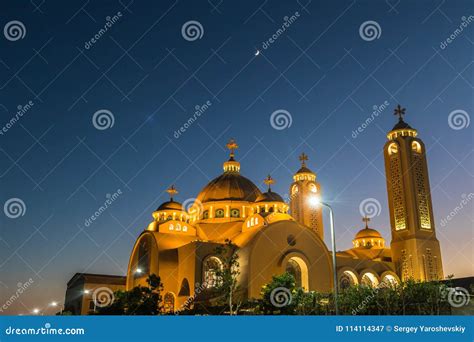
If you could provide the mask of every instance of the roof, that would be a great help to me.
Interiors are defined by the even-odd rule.
[[[85,273],[75,273],[71,279],[67,282],[67,287],[71,287],[74,284],[78,282],[87,283],[108,284],[125,285],[126,281],[126,276],[116,275],[101,274]]]
[[[312,171],[308,168],[306,166],[302,166],[297,172],[298,173],[313,173],[313,171]]]

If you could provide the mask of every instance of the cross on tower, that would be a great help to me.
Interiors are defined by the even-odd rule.
[[[269,175],[268,174],[267,178],[264,179],[264,182],[267,186],[268,184],[268,191],[271,191],[271,185],[275,183],[275,182],[271,176]]]
[[[173,201],[173,196],[178,193],[178,192],[174,185],[171,185],[166,191],[170,196],[170,200]]]
[[[302,166],[306,166],[306,163],[304,163],[308,160],[308,156],[304,153],[303,153],[299,156],[299,160],[302,162]]]
[[[366,226],[365,228],[368,228],[368,221],[369,223],[371,219],[367,216],[366,216],[362,218],[362,221],[365,222]]]
[[[399,120],[402,121],[403,121],[403,115],[405,115],[405,113],[406,109],[401,107],[399,104],[398,104],[396,108],[394,110],[394,115],[398,115],[399,116]]]

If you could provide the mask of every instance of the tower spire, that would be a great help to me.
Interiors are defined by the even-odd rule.
[[[174,185],[171,185],[166,191],[170,196],[170,201],[173,201],[173,196],[178,193],[178,192]]]
[[[237,174],[240,170],[240,163],[236,161],[235,162],[234,156],[235,158],[235,150],[239,147],[235,140],[236,139],[230,139],[226,146],[230,151],[230,157],[228,161],[224,162],[223,168],[225,172],[237,172]]]
[[[272,175],[268,175],[267,178],[264,179],[264,183],[268,186],[268,190],[270,193],[271,189],[271,185],[275,183],[274,179],[270,176]]]

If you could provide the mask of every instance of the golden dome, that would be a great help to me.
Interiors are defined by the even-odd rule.
[[[254,202],[261,193],[257,186],[253,182],[236,172],[226,172],[214,179],[203,188],[196,199],[202,203],[213,201],[228,200]]]
[[[259,202],[284,202],[283,198],[277,193],[273,192],[270,190],[258,196],[256,200],[257,204]]]
[[[355,237],[355,239],[363,239],[378,238],[382,238],[381,234],[378,231],[371,228],[367,228],[367,227],[358,232]]]
[[[174,210],[183,211],[183,208],[181,203],[171,200],[161,204],[156,211],[169,210]]]

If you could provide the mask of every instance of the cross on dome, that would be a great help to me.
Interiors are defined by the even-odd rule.
[[[264,179],[264,183],[268,186],[268,191],[271,191],[271,185],[275,183],[274,179],[269,175],[268,174],[267,178]]]
[[[235,155],[235,150],[239,147],[235,140],[236,139],[230,139],[226,146],[230,151],[230,160],[234,160],[233,159]]]
[[[366,216],[362,218],[362,221],[365,222],[366,226],[365,228],[367,229],[368,227],[368,221],[369,223],[371,219],[367,216]]]
[[[173,196],[178,193],[178,192],[174,185],[171,185],[166,191],[170,196],[170,200],[173,201]]]

